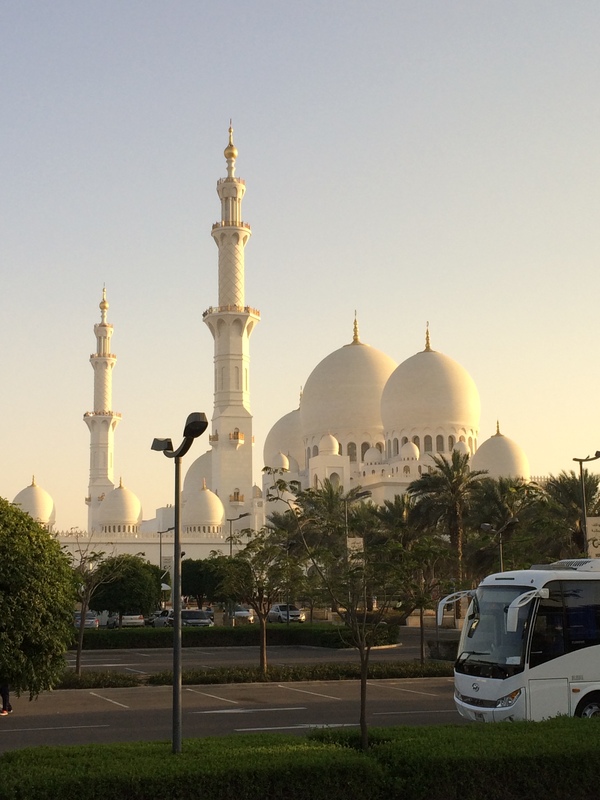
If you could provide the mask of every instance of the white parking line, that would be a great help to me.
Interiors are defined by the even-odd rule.
[[[440,697],[439,693],[433,693],[407,689],[390,685],[383,683],[375,683],[368,680],[368,686],[377,686],[390,689],[397,691],[434,697]]]
[[[129,709],[129,706],[123,704],[106,697],[103,696],[94,692],[90,692],[90,696],[91,695],[98,698],[126,709]]]
[[[128,667],[126,667],[126,671],[138,674],[146,674],[148,673],[144,670],[135,669]]]
[[[446,710],[432,710],[428,711],[424,710],[402,711],[376,712],[373,713],[372,716],[401,715],[428,714],[451,714],[456,715],[457,713],[455,709],[450,709]]]
[[[328,699],[341,700],[341,698],[324,694],[314,692],[306,690],[299,689],[286,685],[280,684],[276,686],[279,688],[306,694],[324,698]]]
[[[107,724],[101,724],[99,725],[64,726],[59,726],[27,728],[14,728],[0,730],[0,733],[28,732],[45,731],[75,730],[82,729],[86,729],[107,728],[111,726]]]
[[[230,703],[238,705],[239,701],[232,700],[204,692],[199,691],[194,689],[186,688],[186,691],[194,693],[224,702]]]
[[[309,729],[352,727],[358,727],[358,723],[322,724],[312,724],[308,723],[289,726],[263,727],[259,727],[235,729],[236,732],[260,732],[284,730]]]
[[[288,707],[284,708],[274,707],[268,707],[264,708],[231,709],[214,710],[191,712],[197,714],[248,714],[258,712],[273,712],[292,711],[307,710],[306,707]]]

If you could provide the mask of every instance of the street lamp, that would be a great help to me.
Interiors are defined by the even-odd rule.
[[[600,451],[596,451],[594,456],[583,458],[573,458],[573,460],[579,463],[581,488],[582,508],[582,516],[581,525],[584,542],[584,547],[588,548],[587,539],[586,503],[585,482],[583,468],[583,463],[585,463],[600,459]]]
[[[232,550],[233,546],[233,537],[232,528],[233,522],[237,521],[242,518],[250,516],[250,512],[245,512],[234,518],[227,518],[226,522],[229,522],[229,557],[231,558],[233,554]]]
[[[500,572],[504,572],[503,545],[503,533],[518,524],[519,519],[512,517],[498,530],[494,529],[492,525],[488,523],[483,523],[480,527],[482,531],[493,534],[498,536],[500,567]]]
[[[151,449],[161,452],[167,457],[174,459],[175,469],[174,528],[174,547],[172,601],[173,615],[173,716],[172,753],[182,753],[182,714],[181,697],[182,683],[181,650],[182,645],[181,628],[181,527],[180,519],[181,495],[180,487],[181,459],[189,450],[194,440],[203,434],[209,425],[206,416],[202,411],[189,414],[185,424],[182,444],[174,450],[171,439],[153,439]]]
[[[163,531],[158,531],[159,539],[159,565],[162,570],[162,566],[163,568],[162,561],[162,538],[163,534],[174,531],[174,527],[170,527]]]

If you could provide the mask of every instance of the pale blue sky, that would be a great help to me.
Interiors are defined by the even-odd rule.
[[[149,450],[153,436],[179,436],[188,411],[212,411],[212,340],[201,313],[217,300],[217,252],[209,232],[220,211],[214,184],[226,171],[222,153],[231,116],[239,153],[237,174],[248,183],[243,215],[254,231],[246,252],[246,301],[263,313],[252,339],[252,401],[255,420],[257,481],[264,439],[273,422],[298,404],[299,390],[318,361],[350,340],[355,308],[363,340],[401,361],[423,348],[426,321],[430,321],[432,346],[464,364],[479,387],[482,403],[480,443],[494,433],[496,424],[526,449],[534,476],[573,468],[572,459],[600,449],[596,344],[598,338],[600,170],[600,7],[597,2],[404,0],[282,2],[123,0],[52,1],[5,0],[0,6],[0,253],[3,391],[0,396],[3,442],[0,464],[0,493],[11,499],[35,477],[56,499],[58,528],[85,527],[90,437],[81,415],[92,408],[93,374],[88,362],[104,282],[115,332],[114,409],[124,414],[116,436],[116,475],[141,498],[145,518],[172,498],[172,464]],[[201,441],[188,456],[189,463],[206,448]]]

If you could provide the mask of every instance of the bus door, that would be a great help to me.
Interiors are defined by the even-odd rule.
[[[528,683],[529,719],[539,720],[563,714],[569,715],[569,689],[567,676],[558,677],[552,662],[566,653],[565,630],[565,615],[562,590],[559,580],[547,584],[547,596],[540,597],[531,638],[529,658],[530,676]]]

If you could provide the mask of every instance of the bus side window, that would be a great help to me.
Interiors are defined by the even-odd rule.
[[[567,647],[570,651],[600,644],[600,589],[596,581],[564,581],[563,586],[563,592],[566,609],[567,631]]]
[[[539,605],[531,640],[530,665],[533,667],[565,654],[564,618],[563,613],[562,594],[558,582],[552,582],[548,587],[550,591],[548,599],[541,599]]]

